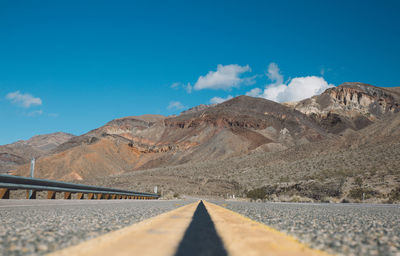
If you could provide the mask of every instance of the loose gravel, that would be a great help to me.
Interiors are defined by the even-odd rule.
[[[294,236],[301,241],[317,249],[321,249],[333,254],[342,255],[393,255],[400,256],[400,205],[394,205],[342,204],[309,204],[287,203],[265,203],[218,201],[213,202],[244,215],[256,221],[264,223],[286,233]]]
[[[192,202],[193,201],[136,201],[124,200],[102,201],[75,201],[57,200],[53,201],[47,200],[0,200],[0,255],[40,255],[73,245],[109,232],[115,230],[125,227],[132,224],[174,209]]]

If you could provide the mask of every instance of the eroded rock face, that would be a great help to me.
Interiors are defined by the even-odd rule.
[[[128,171],[165,166],[172,166],[187,163],[197,163],[213,160],[221,160],[254,152],[286,150],[292,147],[316,142],[328,138],[340,139],[328,132],[338,134],[348,129],[358,130],[384,118],[392,113],[399,112],[400,91],[376,87],[358,83],[347,83],[335,88],[330,88],[320,95],[292,104],[281,104],[264,99],[245,96],[240,96],[214,106],[201,106],[178,116],[168,117],[152,115],[120,118],[109,122],[103,126],[80,136],[75,137],[57,147],[49,156],[38,161],[38,174],[45,178],[67,179],[77,177],[87,178],[92,176],[116,174]],[[26,165],[19,172],[23,174],[27,174],[30,166]]]
[[[355,130],[362,129],[375,121],[391,113],[396,113],[400,111],[400,94],[395,91],[377,87],[371,85],[360,83],[344,83],[337,87],[328,89],[320,95],[301,101],[293,106],[295,109],[315,119],[327,130],[334,133],[339,133],[348,128]]]
[[[307,143],[325,138],[327,134],[315,121],[303,114],[293,109],[265,99],[241,96],[215,106],[200,107],[193,111],[186,112],[176,117],[159,117],[155,118],[131,117],[120,118],[109,122],[103,126],[80,136],[74,138],[58,147],[53,154],[39,161],[37,174],[47,178],[73,178],[77,175],[84,178],[100,174],[113,174],[132,170],[175,165],[190,162],[200,162],[212,159],[223,159],[248,153],[254,150],[261,151],[278,151],[297,144]],[[27,165],[19,171],[24,174],[28,172]],[[51,170],[58,169],[58,173]]]

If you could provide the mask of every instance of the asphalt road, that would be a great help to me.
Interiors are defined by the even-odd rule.
[[[286,233],[294,236],[301,241],[310,245],[311,247],[324,250],[328,252],[340,255],[393,255],[400,256],[400,205],[381,205],[359,204],[310,204],[288,203],[262,203],[219,201],[209,201],[217,204],[246,216],[252,219],[266,224]]]
[[[49,200],[0,200],[0,255],[40,255],[63,248],[146,219],[195,201],[142,201],[120,200],[107,201]],[[400,255],[400,205],[338,204],[307,204],[285,203],[259,203],[224,201],[210,201],[280,230],[293,236],[315,248],[341,255]],[[207,239],[201,236],[205,231],[217,237],[211,219],[201,207],[196,210],[196,216],[185,234],[185,238],[180,245],[177,255],[184,255],[188,249],[193,247],[191,241],[199,239],[205,243]],[[221,251],[221,246],[216,248]]]
[[[0,255],[42,255],[46,253],[70,246],[106,233],[110,231],[116,230],[140,221],[160,214],[195,201],[164,201],[158,200],[151,201],[131,200],[93,201],[63,200],[0,200]]]

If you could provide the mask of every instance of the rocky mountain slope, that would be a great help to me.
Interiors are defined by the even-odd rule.
[[[218,104],[213,104],[205,105],[207,104],[202,104],[197,106],[196,106],[182,112],[181,114],[186,114],[193,113],[207,109],[207,108],[216,106]]]
[[[299,102],[281,104],[259,98],[240,96],[217,105],[196,107],[182,113],[178,116],[167,117],[155,115],[135,116],[116,119],[83,135],[74,137],[52,149],[48,155],[41,157],[37,162],[36,169],[37,177],[66,180],[80,180],[88,183],[151,191],[154,184],[171,193],[221,195],[231,194],[244,195],[248,193],[262,195],[270,199],[323,200],[360,200],[360,195],[377,200],[396,200],[396,195],[400,196],[400,173],[400,162],[398,158],[400,144],[400,88],[382,88],[360,83],[347,83],[327,90],[322,94]],[[29,166],[25,164],[18,168],[18,175],[28,175]]]
[[[223,159],[248,153],[255,150],[262,151],[271,151],[282,150],[289,147],[323,139],[329,136],[315,121],[298,111],[274,102],[263,99],[241,96],[223,103],[203,110],[187,112],[175,117],[166,118],[161,116],[129,117],[114,120],[101,127],[81,136],[75,137],[53,150],[53,154],[43,157],[37,161],[36,170],[38,177],[57,179],[81,179],[99,176],[122,173],[131,170],[144,169],[162,166],[169,166],[192,162],[208,161],[214,159]],[[19,174],[25,175],[28,171],[27,165],[19,169]]]
[[[391,113],[396,113],[400,111],[400,91],[396,88],[381,88],[366,84],[360,83],[344,83],[337,87],[331,88],[321,94],[297,103],[291,104],[295,109],[313,118],[324,128],[328,131],[334,133],[339,133],[349,128],[355,130],[359,130],[384,117]]]
[[[107,186],[114,186],[129,189],[139,189],[150,192],[155,184],[166,194],[183,194],[218,196],[224,197],[233,195],[246,197],[248,195],[269,200],[284,201],[309,201],[358,202],[362,201],[363,195],[366,202],[400,202],[400,135],[400,112],[357,132],[350,131],[339,138],[331,138],[317,142],[294,146],[283,151],[269,152],[253,152],[223,160],[214,160],[197,163],[187,163],[182,165],[157,168],[86,180],[85,183]]]
[[[13,169],[17,166],[29,162],[31,158],[35,157],[36,158],[47,154],[57,147],[61,144],[69,140],[75,136],[70,134],[60,132],[48,134],[35,136],[26,141],[22,140],[16,142],[11,144],[0,146],[0,173],[4,173]]]

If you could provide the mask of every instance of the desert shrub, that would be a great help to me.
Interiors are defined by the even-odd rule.
[[[355,188],[350,190],[349,193],[349,197],[355,199],[359,199],[360,201],[363,197],[363,192],[365,195],[365,199],[369,199],[370,198],[378,195],[378,192],[372,189],[367,188],[363,188],[359,187],[360,188]]]
[[[311,183],[301,184],[297,184],[292,187],[296,190],[297,190],[297,194],[298,194],[305,197],[311,198],[315,200],[321,201],[323,198],[330,197],[339,197],[341,194],[341,184],[336,183],[336,182],[327,183],[313,182],[309,182]]]
[[[247,197],[252,199],[254,200],[259,199],[263,199],[265,198],[267,194],[264,188],[258,188],[251,190],[246,193],[246,195]]]
[[[400,188],[394,188],[394,190],[393,188],[389,194],[389,203],[398,202],[400,201]]]
[[[289,182],[290,180],[289,176],[282,176],[279,178],[279,182]]]
[[[370,176],[375,176],[377,171],[376,170],[375,168],[372,168],[369,173],[370,173]]]
[[[354,183],[360,187],[362,186],[363,182],[362,178],[360,177],[356,177],[355,181],[356,182]]]

